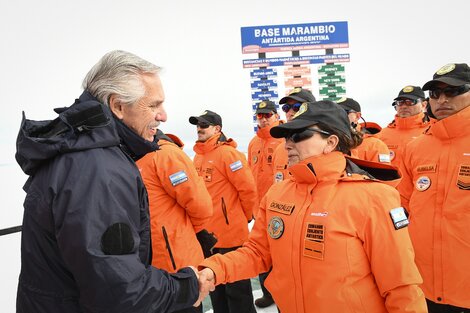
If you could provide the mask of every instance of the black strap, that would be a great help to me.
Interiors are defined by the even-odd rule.
[[[21,232],[22,230],[22,226],[17,226],[8,228],[2,229],[0,229],[0,236],[1,236],[18,232]]]

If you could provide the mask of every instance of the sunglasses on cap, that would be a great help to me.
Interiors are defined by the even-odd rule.
[[[287,103],[282,106],[282,111],[286,113],[288,113],[291,109],[295,112],[298,112],[302,104],[298,102],[297,103],[291,104],[287,104]]]
[[[469,91],[470,89],[470,84],[466,84],[464,85],[455,87],[437,88],[429,90],[429,97],[433,99],[437,99],[443,94],[448,98],[457,96],[465,93]]]
[[[257,113],[256,115],[259,120],[263,118],[269,119],[270,118],[275,114],[271,112],[269,113]]]
[[[202,123],[199,123],[198,122],[197,127],[203,129],[207,129],[210,125],[211,127],[211,124],[200,122]]]
[[[290,140],[294,142],[295,143],[297,143],[310,138],[316,133],[318,133],[326,135],[331,135],[330,133],[319,129],[311,128],[307,128],[298,132],[292,132],[286,135],[286,140]]]
[[[394,106],[406,106],[408,107],[416,105],[418,102],[418,100],[406,99],[399,99],[394,101]]]

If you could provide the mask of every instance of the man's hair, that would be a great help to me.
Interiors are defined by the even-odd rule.
[[[131,53],[120,50],[115,50],[104,55],[96,65],[91,69],[83,80],[82,87],[103,104],[108,105],[111,95],[115,95],[120,102],[125,105],[132,105],[140,100],[145,94],[145,89],[142,82],[142,74],[157,74],[161,68]]]

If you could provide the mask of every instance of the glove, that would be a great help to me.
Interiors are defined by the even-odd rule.
[[[217,242],[217,238],[216,237],[213,233],[209,233],[205,228],[197,233],[196,234],[197,239],[199,242],[201,246],[203,253],[204,257],[206,258],[212,255],[212,250],[213,248]]]

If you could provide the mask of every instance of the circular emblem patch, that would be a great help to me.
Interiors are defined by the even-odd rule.
[[[299,87],[297,87],[293,89],[289,94],[290,95],[297,93],[299,93],[302,89]]]
[[[431,185],[431,181],[429,177],[425,176],[422,176],[417,179],[415,186],[418,191],[423,191],[427,190],[430,186]]]
[[[402,91],[406,93],[409,93],[413,91],[415,89],[411,86],[407,86],[403,88]]]
[[[347,100],[347,98],[346,97],[342,97],[335,102],[337,103],[341,103]]]
[[[275,216],[270,219],[267,229],[268,233],[271,238],[276,239],[280,238],[282,236],[284,229],[284,223],[282,219],[279,217]]]
[[[265,108],[267,104],[265,103],[267,102],[262,102],[259,104],[259,108]]]
[[[275,181],[276,183],[279,182],[283,181],[284,177],[283,178],[283,173],[281,172],[277,172],[275,175]]]
[[[438,75],[443,75],[448,73],[455,69],[455,64],[448,64],[446,65],[445,65],[439,69],[436,73]]]

